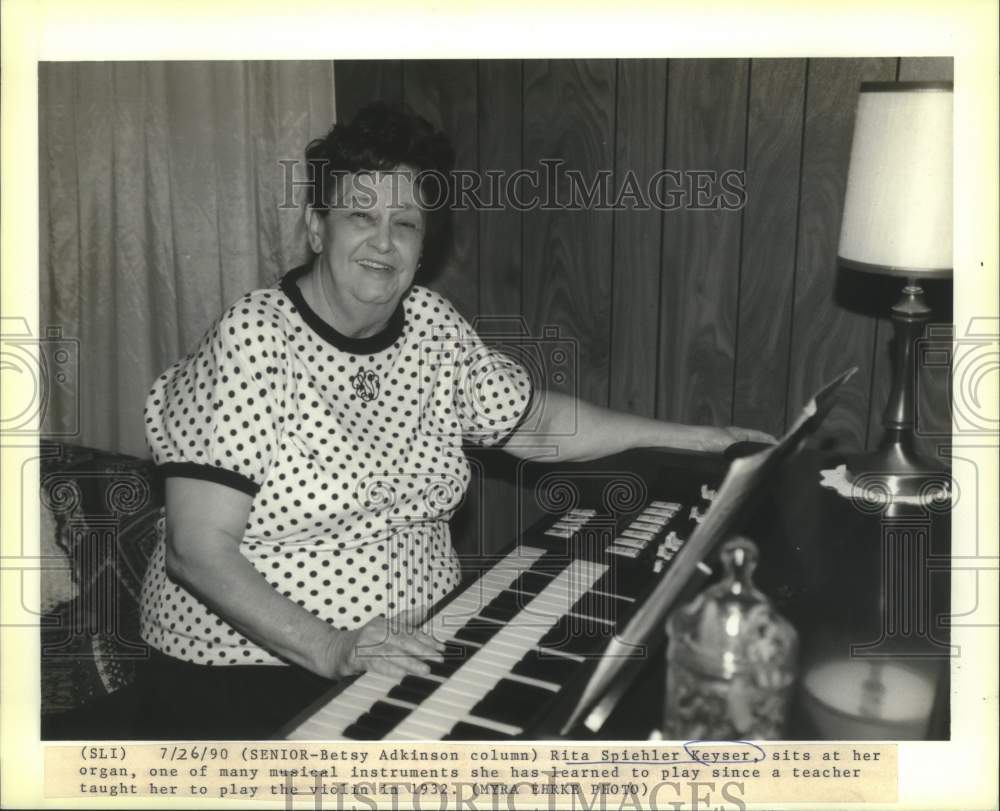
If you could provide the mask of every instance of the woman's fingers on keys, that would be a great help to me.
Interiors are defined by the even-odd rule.
[[[435,651],[442,652],[447,648],[443,640],[439,640],[427,633],[422,631],[415,631],[413,636],[423,644]]]
[[[401,666],[399,658],[378,657],[370,659],[368,670],[393,678],[401,678],[408,674],[408,671]]]
[[[414,634],[398,635],[394,637],[393,642],[401,652],[419,659],[428,659],[438,661],[442,661],[443,657],[434,644],[432,640],[424,635],[419,635],[426,638],[421,638]]]
[[[401,678],[407,674],[426,675],[430,669],[428,665],[420,660],[413,652],[400,645],[397,637],[385,642],[385,643],[368,649],[365,656],[359,658],[364,669],[374,671],[381,674],[396,678]]]
[[[396,647],[386,653],[386,658],[390,660],[404,672],[410,674],[423,676],[430,672],[430,668],[428,664],[420,659],[417,655],[400,647]]]

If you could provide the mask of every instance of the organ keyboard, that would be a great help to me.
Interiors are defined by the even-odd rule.
[[[390,677],[372,672],[364,673],[331,697],[326,697],[286,727],[283,736],[293,740],[374,739],[411,740],[486,740],[538,736],[544,720],[566,715],[590,667],[657,581],[695,524],[696,507],[706,508],[718,474],[710,484],[689,483],[685,488],[686,503],[656,499],[626,505],[624,510],[578,507],[539,522],[482,576],[439,607],[423,628],[446,645],[444,662],[428,662],[431,672],[425,676]],[[636,659],[648,656],[647,651],[636,649]]]
[[[857,370],[850,369],[825,386],[809,401],[791,428],[775,446],[733,464],[724,482],[723,459],[693,455],[670,464],[654,454],[639,477],[618,472],[615,458],[600,461],[600,469],[576,467],[580,482],[570,483],[568,491],[590,492],[583,507],[568,507],[559,518],[539,521],[484,576],[438,608],[425,627],[439,640],[448,640],[445,662],[429,662],[429,676],[393,679],[368,672],[309,710],[285,729],[289,739],[378,739],[421,740],[503,739],[571,733],[587,708],[594,707],[583,723],[593,732],[607,719],[607,702],[623,689],[620,658],[648,659],[648,646],[662,641],[662,622],[666,612],[691,585],[693,575],[725,533],[736,530],[752,497],[758,495],[778,466],[795,454],[832,406],[838,390]],[[631,498],[645,489],[634,483],[657,483],[657,499]],[[602,477],[606,479],[600,499],[594,498],[592,485]]]

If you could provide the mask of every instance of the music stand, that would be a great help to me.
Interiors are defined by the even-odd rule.
[[[699,577],[706,577],[703,563],[729,535],[747,512],[749,506],[761,496],[773,473],[796,454],[832,408],[838,390],[858,369],[854,366],[820,389],[808,402],[793,425],[776,444],[752,455],[734,460],[702,521],[678,553],[661,581],[621,632],[617,633],[599,661],[571,715],[561,729],[561,735],[566,735],[586,715],[585,726],[595,733],[604,722],[610,709],[602,709],[599,703],[614,684],[615,678],[635,649],[661,630],[666,617],[682,593]]]

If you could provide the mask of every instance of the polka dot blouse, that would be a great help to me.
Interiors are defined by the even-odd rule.
[[[288,273],[275,288],[253,291],[231,305],[191,355],[171,366],[153,385],[145,408],[146,438],[162,474],[214,481],[252,495],[252,507],[239,550],[278,592],[339,629],[356,628],[374,617],[439,600],[460,582],[447,524],[469,484],[470,467],[461,447],[463,440],[496,445],[514,431],[529,409],[532,386],[522,366],[484,344],[445,298],[418,286],[411,289],[383,332],[360,340],[339,334],[309,308],[296,285],[306,267]],[[165,574],[165,547],[162,538],[152,557],[142,588],[141,627],[144,640],[170,656],[202,664],[276,664],[281,660],[251,642]]]

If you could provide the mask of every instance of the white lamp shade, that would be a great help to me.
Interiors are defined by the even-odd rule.
[[[911,276],[947,276],[952,268],[953,147],[952,128],[953,93],[950,83],[864,83],[861,88],[853,140],[838,254],[844,265],[864,270]]]

